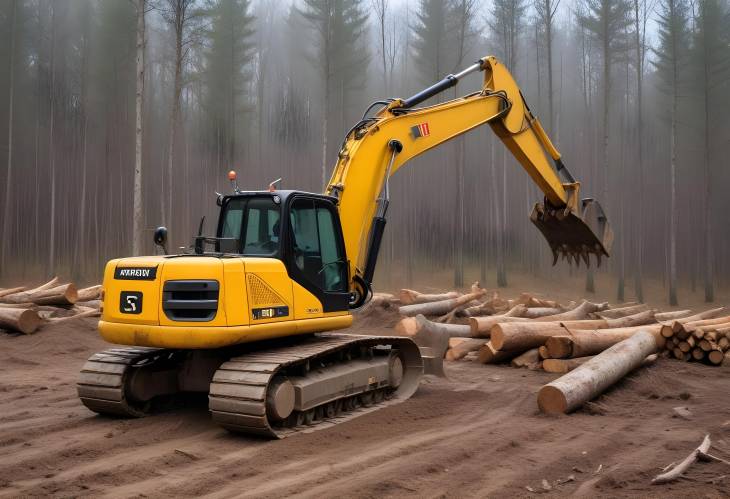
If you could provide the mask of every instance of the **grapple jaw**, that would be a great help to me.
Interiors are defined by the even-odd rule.
[[[595,255],[599,267],[603,256],[609,256],[613,240],[613,233],[602,208],[597,201],[587,198],[579,202],[570,203],[562,208],[555,208],[546,200],[544,204],[536,203],[530,216],[531,221],[536,225],[546,239],[552,251],[555,265],[560,257],[579,266],[581,259],[590,267],[590,256]]]

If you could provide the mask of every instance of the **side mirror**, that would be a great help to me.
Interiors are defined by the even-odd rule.
[[[155,244],[161,247],[166,255],[168,254],[167,247],[167,239],[168,231],[166,227],[162,226],[155,229],[153,238]]]

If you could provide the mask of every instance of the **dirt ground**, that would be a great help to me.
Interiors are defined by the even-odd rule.
[[[212,424],[204,402],[143,419],[125,420],[96,416],[78,402],[75,389],[76,374],[89,355],[108,346],[97,336],[92,320],[48,327],[31,336],[0,335],[0,497],[58,496],[163,497],[373,497],[682,497],[730,498],[730,466],[718,462],[696,464],[684,479],[668,485],[651,485],[649,480],[668,464],[682,460],[709,432],[713,440],[713,453],[730,460],[730,366],[715,368],[665,359],[632,375],[587,408],[569,416],[549,417],[538,413],[536,391],[556,375],[501,366],[486,366],[466,361],[447,364],[448,379],[425,379],[414,398],[327,430],[274,441],[232,435]],[[384,314],[359,321],[356,331],[367,329],[379,333],[394,321],[393,315]],[[673,407],[687,406],[694,415],[690,421],[673,417]],[[543,479],[552,490],[543,490]]]

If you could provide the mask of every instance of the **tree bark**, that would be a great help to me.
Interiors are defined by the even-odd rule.
[[[641,364],[645,358],[657,351],[657,345],[654,337],[651,333],[642,331],[615,345],[558,379],[542,387],[538,394],[538,405],[541,411],[548,413],[567,413],[576,409],[597,396]]]

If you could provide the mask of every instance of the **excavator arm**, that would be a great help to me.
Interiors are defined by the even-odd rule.
[[[339,199],[339,212],[347,254],[349,258],[350,288],[355,297],[353,306],[364,303],[368,295],[384,227],[389,198],[388,179],[411,159],[449,140],[484,124],[489,125],[545,195],[544,202],[536,204],[530,217],[546,238],[553,252],[554,264],[560,256],[579,262],[581,257],[588,265],[590,255],[608,256],[613,236],[600,205],[590,199],[578,201],[579,185],[563,165],[560,154],[550,140],[539,121],[530,111],[518,86],[507,68],[492,56],[484,58],[458,74],[448,76],[434,85],[405,100],[399,99],[377,102],[382,107],[372,116],[365,115],[347,134],[338,155],[338,159],[325,193]],[[481,91],[450,101],[427,107],[415,108],[418,104],[456,84],[464,76],[477,70],[485,73]],[[562,173],[567,182],[562,183],[557,173]],[[549,163],[548,156],[553,160],[555,168]]]

